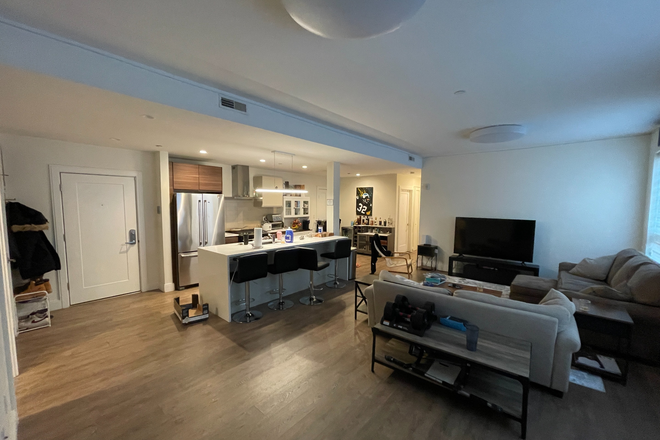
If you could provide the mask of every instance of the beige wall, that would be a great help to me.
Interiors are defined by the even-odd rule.
[[[446,269],[447,259],[453,252],[455,217],[467,216],[537,220],[534,263],[541,265],[541,276],[556,276],[558,264],[563,261],[577,262],[586,257],[596,257],[615,253],[628,247],[641,249],[642,244],[646,195],[650,136],[640,136],[519,150],[441,157],[425,159],[422,175],[422,193],[420,234],[429,234],[441,250],[441,265]]]
[[[53,218],[49,170],[49,165],[60,165],[120,170],[137,171],[142,172],[145,228],[147,237],[143,237],[147,253],[147,267],[141,269],[147,272],[147,284],[142,290],[160,289],[162,268],[161,227],[157,207],[160,203],[157,153],[102,147],[31,137],[10,135],[0,133],[0,144],[2,148],[5,162],[7,198],[13,198],[22,203],[43,213],[52,224]],[[61,298],[57,282],[52,283],[53,291],[51,303],[53,308],[58,308]],[[45,233],[52,244],[56,246],[52,227]],[[49,273],[46,277],[53,278],[54,273]]]
[[[381,217],[385,219],[390,217],[396,222],[397,174],[382,175],[363,177],[342,177],[340,189],[340,217],[342,221],[342,226],[350,226],[350,222],[356,219],[356,187],[374,187],[373,214],[374,217]]]

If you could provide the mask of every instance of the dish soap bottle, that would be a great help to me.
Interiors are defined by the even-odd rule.
[[[294,239],[294,235],[293,230],[289,227],[288,226],[285,232],[285,242],[288,243],[293,243]]]

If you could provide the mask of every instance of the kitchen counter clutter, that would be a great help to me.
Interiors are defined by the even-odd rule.
[[[267,252],[269,256],[269,263],[272,263],[273,254],[276,250],[297,247],[295,246],[315,248],[318,254],[333,251],[336,240],[347,239],[339,236],[321,237],[308,237],[309,231],[304,231],[295,235],[294,243],[269,243],[256,250],[252,245],[230,244],[204,247],[199,249],[200,293],[204,302],[209,304],[209,311],[230,323],[232,314],[244,309],[244,286],[231,282],[231,273],[236,268],[235,257],[262,252]],[[276,297],[269,293],[278,287],[278,277],[273,275],[251,282],[251,307],[271,301]],[[285,296],[307,289],[309,285],[309,272],[305,270],[300,270],[284,274]],[[355,264],[355,260],[351,258],[339,260],[338,274],[341,279],[350,279],[349,275],[355,272],[349,267]],[[317,272],[315,276],[315,284],[322,284],[329,280],[328,276],[334,272],[334,264],[328,268]]]

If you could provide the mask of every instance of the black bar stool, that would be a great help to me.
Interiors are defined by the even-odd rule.
[[[300,303],[313,306],[322,304],[324,300],[315,296],[314,291],[322,289],[314,289],[314,272],[322,270],[329,266],[329,262],[322,261],[318,261],[316,249],[310,248],[306,248],[302,247],[298,248],[299,254],[299,268],[309,270],[310,272],[310,283],[309,288],[310,292],[310,296],[301,298]]]
[[[298,270],[298,251],[297,247],[292,249],[285,249],[277,250],[274,254],[274,263],[268,266],[268,272],[272,274],[279,274],[279,299],[268,303],[268,307],[274,310],[285,310],[294,306],[292,301],[283,299],[283,273],[290,272]]]
[[[233,321],[241,323],[247,323],[255,321],[262,317],[262,313],[250,310],[250,281],[267,277],[268,273],[268,254],[264,252],[251,254],[236,258],[237,263],[237,269],[232,275],[232,281],[238,283],[245,283],[245,311],[234,314]]]
[[[335,242],[335,248],[333,252],[325,253],[321,254],[321,257],[329,259],[335,260],[334,276],[334,280],[330,282],[326,283],[326,286],[337,289],[340,288],[344,288],[346,284],[344,283],[339,283],[337,275],[337,268],[338,262],[337,260],[350,257],[351,249],[351,239],[341,239]]]

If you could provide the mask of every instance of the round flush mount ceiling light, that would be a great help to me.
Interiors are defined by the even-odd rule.
[[[522,138],[526,133],[526,129],[524,126],[515,124],[506,124],[502,125],[497,125],[480,128],[472,131],[469,136],[470,141],[477,143],[496,143],[512,141]]]
[[[368,38],[388,33],[397,30],[406,21],[415,15],[426,0],[282,0],[283,5],[291,17],[303,28],[319,36],[332,39],[357,39]]]

